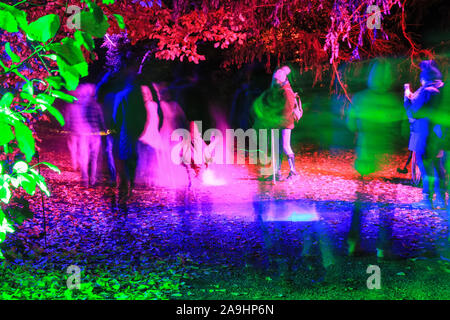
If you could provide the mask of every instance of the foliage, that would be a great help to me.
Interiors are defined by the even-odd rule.
[[[177,59],[198,63],[206,58],[202,46],[209,43],[216,48],[223,49],[226,57],[223,62],[224,67],[228,67],[265,59],[269,69],[272,62],[279,64],[285,61],[293,61],[305,70],[314,69],[318,76],[332,64],[390,54],[406,54],[413,44],[405,29],[404,3],[400,0],[366,0],[362,1],[350,0],[261,0],[219,1],[215,0],[173,1],[164,1],[150,0],[144,1],[125,0],[116,3],[108,9],[121,14],[132,44],[150,39],[154,41],[153,53],[156,58],[171,60]],[[379,6],[382,22],[380,30],[368,28],[368,20],[373,18],[367,11],[370,5]],[[121,32],[115,24],[108,32],[115,33]],[[416,54],[422,53],[417,49]]]
[[[38,269],[21,265],[9,265],[0,265],[1,276],[0,291],[0,300],[34,299],[51,300],[93,300],[116,299],[141,300],[166,300],[174,297],[181,296],[180,292],[185,286],[185,282],[181,281],[185,278],[184,269],[175,267],[169,271],[165,269],[166,264],[156,264],[139,271],[131,267],[125,268],[119,268],[115,265],[107,266],[103,265],[91,266],[87,269],[81,271],[80,284],[80,289],[68,289],[66,284],[69,275],[60,268],[52,268]]]
[[[71,103],[76,98],[62,91],[76,89],[80,78],[86,76],[88,71],[88,53],[94,49],[93,37],[102,37],[109,25],[106,17],[96,3],[90,0],[85,0],[86,8],[79,13],[82,20],[81,29],[68,32],[64,19],[65,6],[57,7],[58,1],[48,6],[46,10],[55,9],[54,13],[38,16],[36,8],[26,11],[27,5],[32,5],[31,1],[21,1],[14,5],[0,3],[0,32],[2,45],[0,64],[1,68],[0,79],[4,89],[0,101],[0,143],[2,150],[0,157],[0,200],[2,205],[0,209],[0,243],[4,241],[6,234],[14,231],[13,225],[24,221],[8,213],[6,207],[10,202],[16,189],[21,188],[31,196],[35,194],[36,186],[46,195],[50,195],[44,177],[40,174],[39,165],[45,165],[55,171],[60,172],[57,167],[46,162],[34,163],[36,151],[35,141],[37,137],[33,131],[33,124],[47,112],[51,115],[63,126],[64,122],[63,116],[53,105],[57,98]]]

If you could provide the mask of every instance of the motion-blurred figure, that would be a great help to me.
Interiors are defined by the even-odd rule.
[[[123,89],[124,85],[123,79],[121,79],[120,74],[113,74],[112,72],[108,72],[101,80],[97,87],[97,95],[98,101],[101,105],[103,110],[106,128],[111,133],[113,133],[114,121],[113,116],[115,97],[118,92]],[[117,175],[113,151],[113,134],[109,134],[104,137],[104,150],[107,160],[110,177],[110,185],[115,188],[117,181]]]
[[[228,122],[231,128],[237,129],[239,128],[244,130],[244,131],[252,127],[253,121],[251,111],[254,100],[263,92],[263,88],[267,85],[260,84],[261,80],[265,78],[263,74],[258,74],[259,71],[257,66],[249,66],[245,72],[244,77],[245,77],[244,81],[240,87],[236,91],[233,98],[231,110],[228,118]]]
[[[81,169],[81,180],[84,186],[94,186],[96,182],[97,170],[97,163],[99,152],[101,145],[101,138],[100,134],[106,130],[102,111],[100,105],[96,102],[95,95],[96,89],[94,84],[81,84],[74,93],[78,100],[69,106],[66,114],[67,126],[71,134],[69,137],[68,145],[71,153],[74,170]]]
[[[408,173],[408,169],[407,168],[411,161],[413,156],[413,154],[416,150],[417,138],[417,134],[414,130],[414,122],[417,120],[413,118],[409,118],[410,130],[410,136],[409,140],[408,147],[409,152],[407,160],[403,168],[397,168],[397,172],[404,174]]]
[[[171,136],[175,129],[186,127],[186,119],[183,111],[176,101],[173,101],[166,83],[152,83],[150,86],[141,86],[147,111],[147,119],[144,131],[139,140],[139,163],[138,168],[140,176],[147,185],[154,185],[175,186],[182,182],[175,164],[171,161],[171,152],[175,143],[171,140]]]
[[[440,124],[442,129],[443,135],[443,147],[445,154],[444,159],[445,157],[446,183],[446,190],[450,193],[450,182],[448,181],[450,169],[450,160],[449,156],[450,148],[450,85],[444,85],[442,92],[442,99],[440,107],[433,118],[436,123]],[[444,239],[443,250],[441,256],[445,259],[450,260],[450,206],[447,205],[447,209],[445,213],[445,218],[447,222],[447,230],[446,239]],[[446,78],[446,82],[450,74],[450,68],[447,67]]]
[[[442,183],[445,181],[442,162],[443,152],[443,135],[442,128],[438,121],[434,115],[439,109],[442,99],[441,90],[444,85],[442,81],[442,76],[435,62],[431,60],[421,61],[420,67],[421,71],[420,77],[421,87],[413,94],[408,87],[405,87],[404,100],[404,104],[409,118],[415,118],[416,120],[413,125],[413,131],[417,134],[416,141],[416,157],[418,166],[421,172],[423,183],[423,200],[418,204],[427,208],[432,208],[433,194],[436,194],[436,199],[434,205],[435,208],[445,208],[445,197]]]
[[[349,129],[357,134],[357,139],[355,168],[363,177],[379,170],[381,166],[384,157],[392,154],[395,150],[395,140],[401,133],[401,123],[405,118],[403,110],[401,108],[401,102],[396,95],[392,92],[393,76],[391,62],[380,60],[375,62],[369,74],[368,83],[368,88],[355,94],[352,100],[348,118],[348,123]]]
[[[113,131],[113,152],[119,177],[119,203],[124,201],[131,193],[134,187],[135,176],[138,157],[137,148],[138,141],[144,131],[147,114],[142,91],[141,86],[135,75],[128,69],[125,81],[125,89],[116,94],[113,115],[114,126]]]
[[[404,119],[404,113],[401,107],[401,101],[391,90],[393,76],[390,62],[383,60],[379,60],[374,62],[368,77],[368,88],[355,94],[350,108],[348,122],[349,129],[357,134],[356,158],[354,166],[360,175],[355,201],[352,212],[352,219],[347,241],[349,255],[356,255],[362,251],[361,243],[362,203],[366,201],[366,184],[365,177],[381,169],[384,160],[395,151],[395,138],[401,133],[401,123]],[[379,256],[387,256],[390,249],[388,240],[384,239],[389,232],[381,232],[377,247]]]

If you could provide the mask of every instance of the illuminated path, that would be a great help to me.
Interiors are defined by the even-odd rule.
[[[352,164],[353,152],[343,151],[332,156],[327,152],[315,153],[306,149],[298,153],[296,160],[300,175],[296,181],[278,183],[262,182],[257,179],[256,168],[241,166],[213,168],[218,178],[225,178],[226,184],[215,186],[205,186],[200,179],[194,179],[192,186],[174,189],[159,187],[138,187],[125,210],[111,207],[111,194],[104,186],[88,189],[80,187],[77,174],[71,170],[68,153],[48,150],[43,154],[44,160],[50,160],[61,167],[63,172],[60,176],[48,171],[53,196],[45,202],[47,217],[47,244],[58,252],[69,252],[84,256],[108,256],[112,259],[138,260],[141,256],[173,257],[179,254],[188,255],[204,261],[241,266],[274,254],[289,257],[299,256],[313,250],[332,259],[347,255],[349,230],[359,230],[362,250],[375,257],[377,244],[381,241],[390,245],[394,253],[404,258],[426,255],[439,255],[448,233],[445,211],[415,209],[410,204],[420,199],[420,189],[411,186],[395,172],[399,162],[404,164],[404,155],[398,156],[381,172],[368,180],[363,190],[359,192],[359,201],[355,204],[360,186]],[[27,222],[12,238],[24,236],[32,230],[41,236],[38,244],[43,245],[41,203],[39,197],[34,197],[32,206],[37,214],[35,220]]]

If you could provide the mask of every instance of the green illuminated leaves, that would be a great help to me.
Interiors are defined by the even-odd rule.
[[[54,37],[60,26],[59,16],[55,14],[50,14],[40,18],[34,22],[30,23],[27,29],[27,35],[30,39],[44,43]]]
[[[56,166],[50,163],[46,162],[40,162],[40,163],[36,165],[38,165],[42,164],[47,166],[50,169],[60,174],[61,173],[60,169]]]
[[[85,60],[80,46],[84,45],[88,47],[93,46],[93,42],[89,42],[83,33],[77,33],[77,39],[65,38],[59,43],[48,46],[48,50],[54,51],[57,55],[56,59],[61,77],[64,79],[65,85],[68,90],[75,90],[78,85],[80,76],[81,77],[87,76],[88,72],[88,66]],[[54,77],[50,77],[46,79],[49,83],[56,83],[56,88],[60,90],[61,82]],[[64,96],[66,98],[70,97]]]
[[[83,31],[87,32],[94,37],[98,38],[102,38],[105,34],[110,26],[107,20],[106,16],[104,16],[102,12],[95,9],[94,8],[93,12],[82,11],[80,14],[81,28]]]
[[[4,202],[4,203],[8,204],[10,200],[12,194],[9,186],[10,176],[8,175],[3,175],[0,179],[0,201]]]
[[[15,134],[18,144],[18,146],[21,152],[25,154],[26,160],[29,162],[32,158],[35,153],[35,143],[32,132],[24,123],[20,122],[16,122],[14,125]]]
[[[15,163],[13,167],[13,171],[20,174],[21,173],[26,173],[28,170],[28,164],[26,162],[22,161],[19,161]]]
[[[50,191],[49,191],[47,186],[45,182],[45,180],[44,182],[42,177],[42,180],[35,181],[37,182],[37,185],[44,194],[49,197],[50,195]]]
[[[83,54],[79,46],[77,46],[75,40],[71,38],[64,38],[61,42],[47,46],[48,50],[51,50],[57,53],[58,56],[63,59],[69,65],[75,65],[81,63],[85,61]]]
[[[36,103],[41,104],[48,106],[52,105],[54,103],[55,99],[55,97],[42,93],[40,94],[38,94],[35,99]]]
[[[64,126],[65,122],[63,115],[54,107],[52,106],[47,106],[47,110],[51,115],[55,117],[55,118],[59,123],[62,126]]]
[[[9,143],[10,141],[14,139],[14,135],[10,126],[11,125],[5,124],[7,123],[0,122],[0,145],[4,145]]]
[[[0,28],[1,28],[9,32],[17,32],[19,27],[23,30],[27,29],[28,24],[26,18],[26,12],[19,10],[12,6],[2,3],[0,3]]]
[[[73,96],[57,90],[53,90],[51,93],[53,97],[54,97],[58,98],[66,102],[71,103],[76,100],[76,97]]]
[[[4,94],[0,100],[0,107],[8,107],[12,104],[14,97],[11,92],[6,92],[8,93]]]
[[[36,187],[36,181],[32,175],[30,174],[23,174],[18,178],[21,186],[29,195],[34,195]]]
[[[4,215],[3,213],[3,218],[0,217],[0,234],[2,233],[4,234],[8,232],[11,233],[15,232],[14,231],[13,227],[11,226]]]
[[[92,37],[103,37],[109,27],[108,19],[103,13],[102,9],[93,0],[85,0],[89,9],[80,13],[81,29],[74,32],[73,38],[67,37],[57,41],[55,38],[62,25],[58,14],[47,14],[30,23],[27,20],[27,14],[18,8],[0,2],[0,33],[17,33],[10,36],[17,39],[4,41],[4,56],[0,60],[0,71],[7,75],[12,75],[16,82],[16,86],[10,86],[10,91],[0,96],[0,151],[8,155],[13,160],[0,164],[0,201],[3,205],[0,209],[0,244],[5,238],[6,232],[14,232],[1,210],[5,204],[9,204],[15,188],[22,188],[30,195],[34,195],[38,187],[45,195],[50,196],[50,192],[43,176],[29,164],[34,156],[36,147],[34,138],[30,123],[30,118],[37,119],[40,115],[40,111],[47,111],[63,126],[65,122],[62,113],[53,106],[56,99],[60,99],[71,104],[76,98],[64,92],[63,88],[71,91],[77,88],[80,78],[88,75],[88,65],[84,56],[86,51],[91,51],[96,47]],[[35,70],[47,70],[47,77],[24,71],[31,68]],[[57,167],[49,163],[42,163],[52,170],[61,173]],[[119,26],[124,27],[122,16],[116,15]],[[9,221],[18,221],[8,216]],[[111,4],[115,1],[103,1]],[[0,258],[3,257],[0,250]]]
[[[13,169],[15,176],[11,177],[11,183],[15,189],[21,186],[29,195],[34,195],[36,187],[36,179],[33,175],[28,173],[29,167],[27,163],[23,161],[19,161],[14,164]]]
[[[84,46],[87,49],[85,50],[91,51],[95,48],[95,44],[92,38],[88,33],[77,30],[74,34],[75,42],[78,47]]]
[[[49,76],[51,77],[47,77],[45,80],[49,85],[50,86],[55,88],[58,90],[62,88],[63,84],[63,80],[61,77],[57,76]]]
[[[6,52],[11,59],[12,62],[15,63],[19,63],[20,61],[20,57],[11,50],[11,47],[9,42],[8,41],[5,45],[5,48]]]
[[[24,85],[22,89],[24,89],[22,90],[32,96],[34,93],[33,83],[31,81],[27,81]]]
[[[121,15],[117,14],[113,14],[113,15],[116,19],[117,22],[120,29],[125,29],[125,26],[124,19]]]
[[[64,79],[67,90],[72,91],[76,89],[79,83],[79,78],[82,77],[87,76],[88,72],[88,65],[85,61],[76,65],[69,65],[62,59],[58,56],[57,62],[61,76]]]
[[[1,28],[9,32],[17,32],[18,30],[18,24],[13,15],[9,12],[8,11],[0,10],[0,28]]]
[[[3,220],[0,225],[0,233],[8,233],[6,232],[13,233],[14,231],[14,230],[10,224],[8,222],[6,218],[3,218]]]

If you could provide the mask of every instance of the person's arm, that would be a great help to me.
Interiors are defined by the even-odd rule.
[[[112,116],[112,130],[115,130],[117,134],[118,133],[122,124],[123,118],[123,113],[122,109],[123,109],[122,103],[123,105],[124,94],[122,91],[115,95],[114,104]]]
[[[429,117],[429,108],[430,110],[428,103],[429,102],[431,97],[431,93],[428,91],[421,88],[417,95],[411,99],[410,98],[410,103],[408,107],[407,106],[407,111],[408,117],[411,117],[416,119]]]
[[[300,96],[296,93],[295,92],[296,104],[296,108],[297,106],[300,111],[300,117],[304,116],[303,115],[303,110],[301,101]]]
[[[359,98],[359,94],[356,94],[353,98],[351,105],[350,103],[347,119],[347,125],[348,129],[352,132],[356,132],[357,130],[358,113],[357,111]]]
[[[286,103],[285,108],[286,108],[288,112],[292,113],[294,109],[296,106],[296,97],[289,83],[282,87],[284,92],[285,100],[286,98]]]

